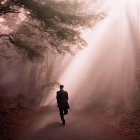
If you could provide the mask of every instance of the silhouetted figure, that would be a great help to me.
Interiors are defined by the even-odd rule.
[[[61,90],[57,91],[57,96],[56,97],[59,109],[60,115],[63,125],[65,125],[65,122],[64,115],[67,115],[68,113],[69,106],[68,101],[68,93],[62,89],[65,87],[62,85],[60,85],[60,89]]]

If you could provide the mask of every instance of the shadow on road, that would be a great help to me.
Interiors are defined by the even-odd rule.
[[[53,129],[57,128],[64,127],[60,122],[54,122],[49,124],[45,127],[48,129]]]

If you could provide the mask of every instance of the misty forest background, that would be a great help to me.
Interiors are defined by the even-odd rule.
[[[2,131],[0,133],[2,137],[6,137],[10,134],[10,138],[14,136],[16,132],[11,132],[10,128],[6,128],[12,126],[11,121],[20,120],[20,116],[17,120],[17,116],[28,115],[28,111],[22,109],[28,108],[32,108],[33,106],[40,105],[47,97],[47,93],[49,93],[52,89],[60,84],[56,76],[53,76],[53,72],[56,71],[57,67],[54,67],[54,63],[58,63],[58,67],[65,55],[66,54],[75,55],[79,51],[83,49],[89,45],[82,36],[82,30],[89,28],[94,28],[95,25],[106,18],[106,13],[99,13],[91,14],[88,12],[86,12],[88,5],[82,2],[62,0],[61,1],[55,0],[0,0],[0,93],[1,103],[0,116],[1,120],[7,117],[3,117],[6,113],[9,118],[3,122],[8,124],[8,127],[3,128],[3,124],[1,121],[0,126]],[[89,111],[93,110],[97,113],[110,113],[106,115],[113,115],[113,121],[118,117],[117,123],[121,125],[119,133],[125,128],[127,128],[126,134],[133,133],[139,134],[140,126],[140,122],[138,119],[140,115],[140,71],[138,67],[135,76],[135,92],[129,95],[129,102],[132,109],[125,110],[124,104],[118,101],[118,103],[112,106],[114,108],[105,108],[104,104],[97,104],[92,108],[89,109]],[[16,113],[15,111],[12,115],[11,107],[14,102],[19,109],[15,108]],[[123,119],[120,120],[120,114],[123,115]],[[136,127],[132,132],[131,128],[135,126]],[[100,111],[95,110],[95,108],[99,109]],[[15,120],[10,118],[15,117]],[[17,126],[16,130],[20,128]],[[30,112],[28,116],[31,116]],[[10,123],[8,120],[11,119]],[[59,59],[56,58],[59,56]],[[16,124],[20,125],[21,128],[21,124]]]
[[[50,58],[48,54],[53,54],[56,56],[60,54],[71,53],[69,54],[74,55],[78,50],[83,49],[84,46],[87,46],[87,42],[81,37],[81,30],[85,28],[91,28],[97,22],[103,19],[103,14],[91,15],[83,11],[87,5],[80,3],[76,2],[51,0],[38,0],[40,1],[32,0],[10,0],[6,1],[1,1],[0,10],[0,16],[6,20],[1,23],[1,30],[0,34],[1,42],[1,49],[0,53],[1,63],[0,62],[1,68],[0,72],[1,76],[1,87],[6,93],[10,93],[11,96],[16,95],[26,96],[33,98],[33,100],[39,99],[41,100],[45,95],[40,91],[47,87],[53,88],[54,84],[55,85],[59,83],[51,76],[52,70],[53,72],[52,64],[55,58]],[[42,84],[41,82],[39,88],[37,88],[37,83],[41,80],[43,72],[46,74],[42,77],[47,80]],[[16,71],[16,75],[10,74],[10,71]],[[12,75],[16,76],[11,83]],[[50,65],[48,67],[49,59],[51,59]],[[46,63],[44,67],[42,66],[44,63]],[[7,71],[5,74],[5,70]],[[41,101],[37,101],[38,103]]]

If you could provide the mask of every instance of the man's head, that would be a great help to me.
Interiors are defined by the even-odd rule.
[[[63,89],[65,87],[62,85],[60,85],[60,89]]]

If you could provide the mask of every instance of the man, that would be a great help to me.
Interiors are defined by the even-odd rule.
[[[57,96],[56,97],[59,109],[60,116],[63,124],[64,126],[65,124],[64,114],[65,115],[69,114],[68,113],[69,106],[68,101],[68,93],[62,89],[65,87],[62,85],[60,85],[60,89],[61,90],[57,91]]]

